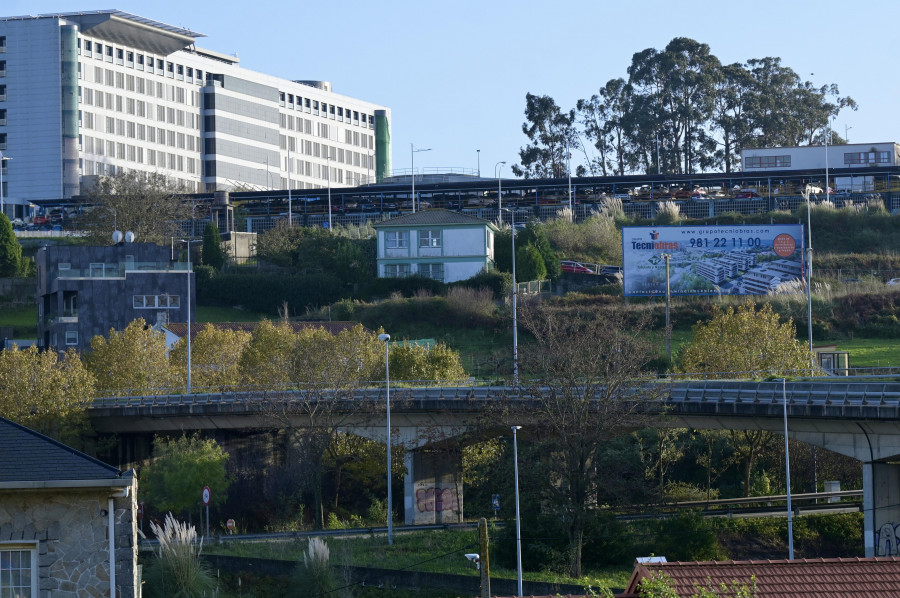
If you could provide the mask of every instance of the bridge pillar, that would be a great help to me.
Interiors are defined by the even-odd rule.
[[[461,452],[457,449],[418,448],[405,452],[404,504],[405,520],[406,525],[420,525],[463,522],[463,489]]]
[[[900,556],[900,465],[880,462],[864,462],[863,466],[864,510],[864,541],[866,557],[883,556]]]

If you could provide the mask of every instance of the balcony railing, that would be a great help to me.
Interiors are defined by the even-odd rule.
[[[124,278],[127,273],[156,271],[161,272],[186,272],[190,265],[185,262],[165,262],[141,262],[99,263],[93,264],[86,268],[74,269],[63,269],[58,271],[57,278]]]

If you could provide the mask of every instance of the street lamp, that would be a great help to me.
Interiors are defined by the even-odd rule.
[[[192,273],[190,248],[192,243],[200,242],[200,240],[181,239],[180,241],[186,243],[187,247],[187,330],[186,334],[187,340],[187,365],[186,388],[187,393],[190,394],[192,386],[191,381],[191,361],[192,357],[191,332],[191,273]]]
[[[523,580],[521,550],[521,546],[519,494],[517,446],[517,430],[521,429],[521,426],[511,426],[513,434],[514,446],[514,473],[515,495],[516,538],[517,574],[517,596],[523,596]]]
[[[477,175],[480,179],[480,149],[477,149]]]
[[[390,334],[378,334],[378,339],[385,343],[385,372],[386,394],[386,434],[387,456],[387,512],[388,544],[393,545],[392,513],[391,460],[391,436],[390,413],[390,393],[389,370],[389,348]]]
[[[415,213],[416,209],[415,180],[415,176],[414,157],[415,153],[431,151],[431,148],[419,149],[415,149],[414,144],[410,142],[411,154],[412,185],[412,196],[411,198],[412,212]]]
[[[513,326],[513,378],[514,386],[518,388],[518,364],[517,341],[517,294],[515,238],[516,230],[515,224],[514,211],[508,208],[503,209],[510,213],[511,219],[512,257],[512,285],[513,283],[512,296]]]
[[[502,171],[502,166],[507,163],[504,161],[499,161],[495,166],[495,178],[497,178],[498,184],[498,220],[500,225],[502,226],[502,183],[498,172]]]
[[[789,452],[787,413],[786,379],[782,377],[783,389],[784,417],[785,443],[786,488],[787,508],[787,513],[789,549],[789,560],[793,560],[794,556],[792,518],[791,494],[790,479]]]
[[[3,165],[4,161],[10,160],[12,158],[5,157],[1,151],[0,154],[0,213],[5,213],[4,197],[3,180]]]

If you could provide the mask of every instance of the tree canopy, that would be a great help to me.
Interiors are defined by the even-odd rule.
[[[141,488],[150,503],[156,508],[163,511],[183,512],[200,503],[203,486],[209,486],[211,490],[211,502],[216,505],[224,501],[230,481],[225,468],[229,456],[214,440],[185,435],[172,439],[157,436],[154,441],[153,457],[150,466],[143,471],[141,477]]]
[[[4,214],[0,212],[0,278],[12,277],[17,275],[20,271],[22,267],[22,249],[15,235],[9,218]]]
[[[578,173],[604,176],[644,172],[687,174],[709,170],[735,171],[742,148],[821,144],[828,135],[828,144],[844,141],[829,128],[829,121],[845,108],[856,110],[855,100],[841,95],[836,84],[817,86],[803,79],[777,57],[752,58],[743,63],[722,64],[707,44],[683,37],[673,38],[662,51],[650,47],[634,54],[624,76],[608,80],[589,98],[577,100],[575,110],[565,111],[550,96],[527,93],[523,132],[530,142],[520,149],[520,164],[511,167],[515,175],[525,177],[561,177],[566,172],[565,146],[583,150],[585,163],[577,167]]]
[[[760,308],[749,300],[736,308],[732,307],[723,310],[718,306],[713,306],[713,317],[707,322],[697,324],[694,329],[694,339],[682,350],[680,358],[682,371],[690,373],[703,373],[703,378],[731,378],[736,375],[789,376],[798,372],[807,373],[810,363],[809,350],[806,343],[802,343],[795,338],[796,331],[792,321],[781,322],[779,316],[767,302]]]
[[[162,173],[146,173],[135,171],[124,171],[113,175],[101,176],[96,185],[87,193],[85,201],[90,208],[78,217],[78,225],[85,233],[89,243],[98,244],[110,244],[113,230],[134,232],[137,241],[161,244],[169,243],[171,237],[180,235],[180,222],[195,217],[190,201],[179,196],[184,190],[174,184]]]

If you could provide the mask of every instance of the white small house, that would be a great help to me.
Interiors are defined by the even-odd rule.
[[[494,224],[476,217],[441,209],[430,209],[384,221],[374,225],[377,232],[377,260],[378,276],[384,278],[418,275],[427,277],[443,282],[452,282],[469,278],[494,265],[494,235],[498,230]]]

